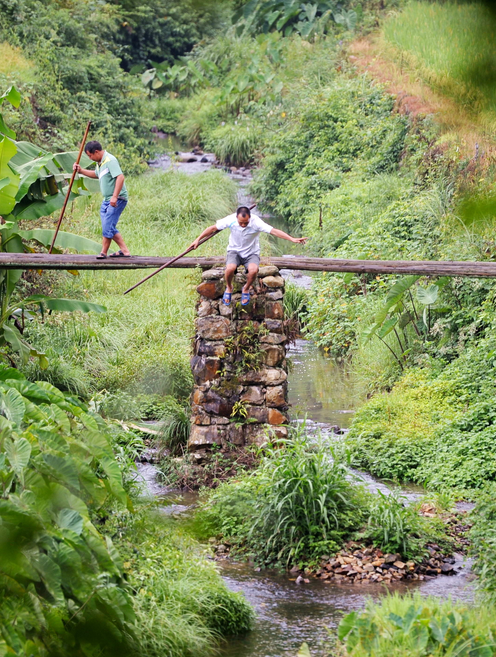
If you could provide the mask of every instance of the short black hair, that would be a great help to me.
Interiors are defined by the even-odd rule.
[[[242,216],[246,216],[251,217],[251,212],[249,208],[245,206],[241,206],[237,208],[236,214],[237,216],[241,214]]]
[[[92,154],[96,152],[96,151],[103,150],[103,148],[100,142],[96,141],[90,141],[85,145],[84,149],[86,153],[90,153]]]

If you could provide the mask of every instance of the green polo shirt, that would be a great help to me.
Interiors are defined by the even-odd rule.
[[[104,154],[100,163],[96,165],[95,172],[99,180],[101,192],[105,200],[108,201],[112,198],[115,188],[117,176],[123,174],[118,161],[113,155],[104,150]],[[124,182],[118,198],[128,199],[128,193]]]

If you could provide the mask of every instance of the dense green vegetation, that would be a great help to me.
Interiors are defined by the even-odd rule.
[[[419,515],[416,505],[408,504],[404,498],[394,493],[388,495],[368,493],[358,479],[350,476],[347,454],[328,445],[327,441],[307,438],[304,426],[281,447],[281,443],[264,446],[259,466],[251,473],[240,474],[233,480],[222,483],[216,490],[206,495],[203,503],[192,524],[193,531],[203,539],[214,537],[231,545],[235,552],[249,557],[264,566],[279,566],[285,568],[296,565],[317,568],[323,554],[334,554],[347,540],[355,540],[381,547],[386,552],[400,553],[405,559],[422,559],[428,541],[439,543],[449,550],[451,544],[442,523]]]
[[[343,641],[342,654],[351,654],[358,657],[366,656],[381,657],[389,655],[408,655],[414,657],[451,655],[489,657],[494,654],[494,634],[496,630],[491,610],[480,608],[473,608],[432,597],[425,598],[418,594],[402,596],[395,594],[384,599],[381,603],[369,603],[365,611],[351,613],[342,620],[339,629],[339,638]]]
[[[2,202],[11,194],[13,221],[2,227],[2,248],[14,239],[19,249],[48,244],[41,236],[62,196],[62,179],[73,163],[47,152],[74,149],[86,120],[93,120],[93,134],[121,159],[126,174],[142,172],[151,147],[150,126],[215,152],[224,165],[260,165],[252,190],[264,207],[312,237],[308,253],[329,257],[387,259],[495,259],[492,158],[464,159],[432,119],[398,114],[393,96],[349,65],[344,48],[358,31],[363,34],[396,3],[253,0],[245,2],[123,0],[107,3],[6,0],[0,2],[0,80],[6,89],[14,82],[22,94],[4,114],[19,139],[44,147],[17,149],[26,159],[8,164],[13,136],[2,123],[3,173],[12,181],[0,188]],[[243,599],[226,589],[193,540],[136,500],[133,459],[145,444],[125,423],[142,419],[165,419],[160,439],[175,457],[181,454],[188,430],[189,364],[197,272],[168,271],[125,298],[121,293],[141,277],[138,272],[26,275],[13,281],[3,273],[3,332],[16,329],[13,309],[21,309],[23,348],[5,337],[2,348],[14,366],[0,372],[0,429],[2,644],[19,655],[78,654],[208,655],[222,636],[248,630],[253,616]],[[253,474],[239,474],[206,496],[192,528],[202,540],[215,536],[263,566],[316,565],[323,553],[334,553],[350,538],[411,558],[420,558],[428,540],[450,547],[441,521],[425,519],[399,496],[369,495],[348,476],[349,461],[383,478],[413,482],[477,499],[472,539],[480,588],[492,605],[495,591],[493,529],[496,334],[495,291],[492,280],[399,278],[324,274],[307,294],[290,288],[284,304],[316,344],[351,369],[369,400],[357,414],[346,440],[346,455],[300,436],[265,449]],[[493,17],[488,8],[475,3],[412,3],[385,18],[383,37],[398,59],[438,91],[477,111],[482,126],[493,125]],[[344,619],[340,631],[342,654],[489,655],[495,652],[491,614],[429,599],[394,597]],[[128,179],[131,201],[119,225],[133,253],[155,255],[182,251],[202,228],[235,208],[235,187],[223,173],[214,171],[195,176],[155,172]],[[100,235],[97,197],[78,198],[67,219],[67,230],[87,240],[77,243],[66,236],[63,247],[93,250]],[[204,254],[222,252],[225,234],[203,249]],[[49,295],[75,298],[79,306],[59,305]],[[30,321],[26,304],[39,309],[43,321]],[[107,312],[68,315],[73,308]],[[38,202],[47,204],[31,217],[28,210]],[[483,203],[466,201],[483,192]]]

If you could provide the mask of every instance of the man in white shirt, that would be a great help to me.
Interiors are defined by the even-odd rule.
[[[242,290],[241,304],[246,307],[250,300],[250,289],[258,272],[260,261],[260,254],[259,233],[264,232],[292,242],[304,244],[308,238],[294,238],[283,231],[272,227],[266,223],[258,216],[252,215],[249,208],[241,205],[235,213],[219,220],[213,225],[205,229],[191,245],[193,249],[197,248],[201,240],[227,228],[231,231],[227,252],[225,276],[226,282],[226,290],[223,297],[224,305],[230,305],[232,293],[232,282],[238,265],[244,265],[247,272],[247,280]]]

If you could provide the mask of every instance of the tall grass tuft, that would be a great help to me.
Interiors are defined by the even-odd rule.
[[[311,443],[301,434],[290,440],[267,446],[257,477],[259,487],[263,492],[254,524],[252,534],[261,537],[260,550],[266,561],[279,561],[287,564],[296,562],[306,556],[319,557],[323,554],[335,551],[340,547],[345,537],[363,521],[365,509],[359,488],[350,481],[350,473],[342,456],[325,441]]]
[[[164,449],[168,450],[171,456],[182,456],[186,447],[191,427],[189,410],[182,406],[178,405],[169,411],[162,419],[162,424],[158,438],[158,444],[161,451]]]
[[[247,121],[241,121],[236,124],[229,124],[216,128],[209,136],[204,146],[209,150],[212,150],[223,164],[237,166],[247,165],[254,162],[262,145],[262,134],[260,128],[255,123]]]

